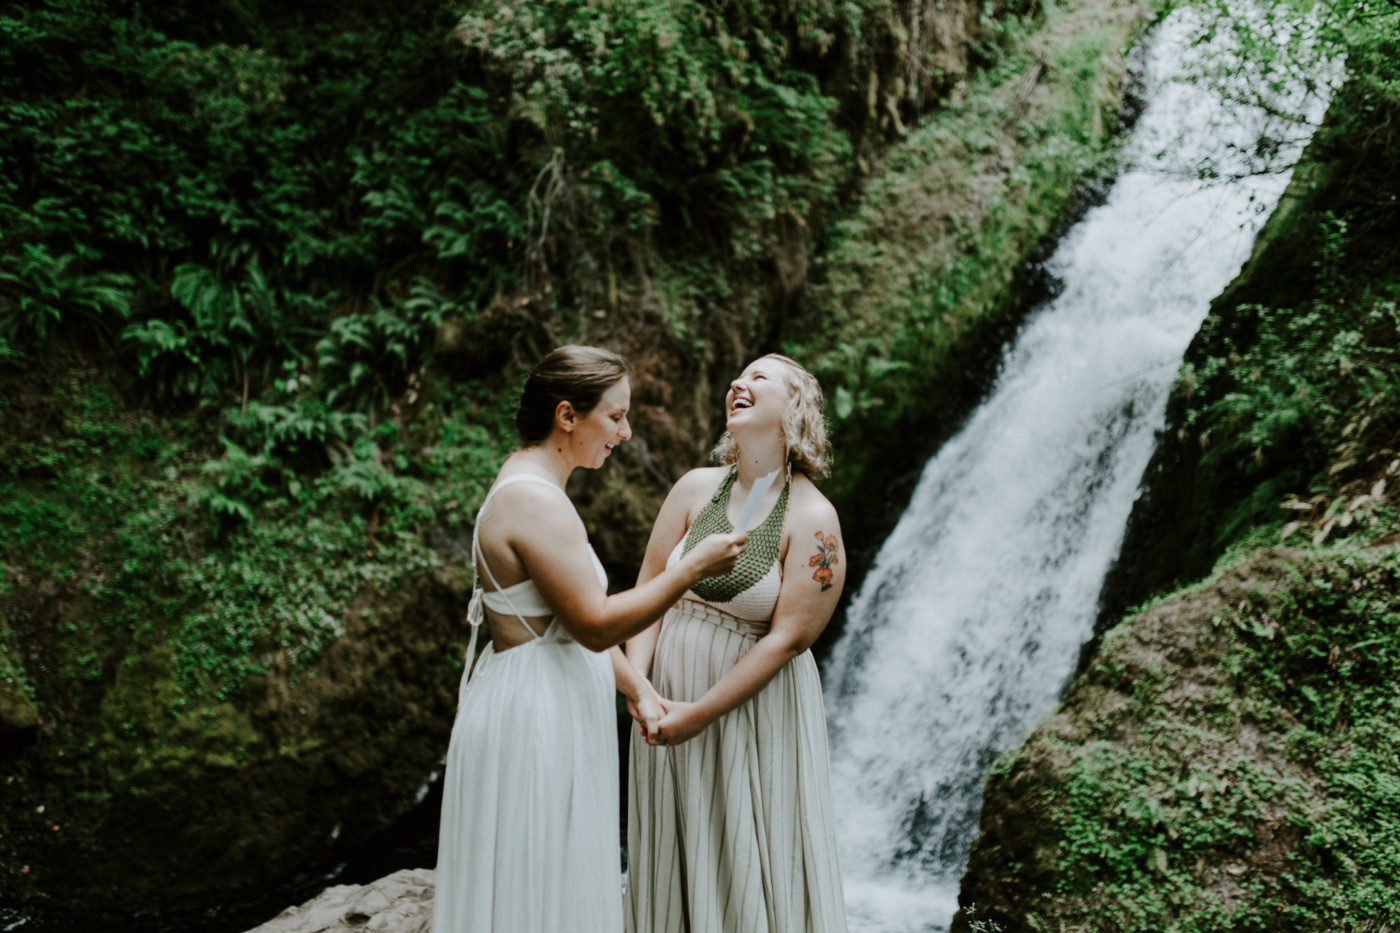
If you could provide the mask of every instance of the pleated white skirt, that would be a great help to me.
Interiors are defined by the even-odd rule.
[[[432,933],[620,933],[622,925],[615,683],[608,655],[585,650],[554,621],[540,638],[498,654],[488,644],[469,683],[464,678],[446,763]]]
[[[673,747],[649,747],[634,730],[629,758],[627,930],[636,933],[843,933],[847,928],[836,844],[827,737],[819,677],[810,651],[785,665],[760,692],[687,742]],[[696,701],[767,631],[768,624],[748,622],[701,603],[684,599],[663,621],[653,666],[653,682],[663,697]]]

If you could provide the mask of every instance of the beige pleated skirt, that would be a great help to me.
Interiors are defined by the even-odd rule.
[[[630,933],[844,933],[847,927],[837,854],[826,731],[818,670],[809,650],[790,662],[757,694],[687,742],[671,747],[651,747],[633,731],[630,753],[628,808],[628,877],[625,916]],[[688,598],[667,614],[661,630],[652,669],[653,682],[662,696],[685,701],[697,701],[767,630],[769,624],[748,622]]]

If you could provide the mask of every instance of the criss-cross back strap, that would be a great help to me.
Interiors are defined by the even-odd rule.
[[[555,484],[538,475],[520,472],[504,478],[491,488],[478,510],[476,523],[473,529],[472,554],[474,567],[484,570],[488,579],[492,582],[495,592],[500,594],[516,617],[535,639],[541,637],[519,611],[496,579],[480,550],[479,541],[479,530],[482,514],[497,491],[516,482],[531,481],[546,485],[563,493]],[[480,586],[479,572],[474,580],[473,593],[467,610],[467,621],[470,628],[469,642],[466,655],[468,665],[473,664],[478,633],[485,620],[484,589]],[[470,669],[467,676],[471,676]]]

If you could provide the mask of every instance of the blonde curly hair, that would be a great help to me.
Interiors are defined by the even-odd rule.
[[[770,353],[758,359],[772,359],[783,363],[790,371],[788,403],[782,418],[782,427],[789,467],[814,479],[824,478],[830,473],[831,453],[823,410],[823,396],[817,379],[798,362],[782,354]],[[737,444],[727,429],[712,452],[712,458],[721,465],[732,465],[737,460]]]

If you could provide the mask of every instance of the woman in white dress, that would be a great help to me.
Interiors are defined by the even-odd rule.
[[[507,458],[477,515],[472,556],[479,577],[468,613],[472,634],[445,770],[433,933],[619,933],[623,925],[619,858],[615,683],[643,721],[656,725],[662,710],[614,645],[642,629],[700,578],[732,569],[746,537],[736,534],[710,536],[677,565],[633,590],[608,596],[604,572],[563,486],[575,467],[598,468],[631,433],[627,418],[630,399],[626,360],[603,349],[569,346],[546,355],[527,380],[515,421],[523,446]],[[487,623],[490,640],[472,667],[477,629]]]
[[[726,397],[727,432],[716,451],[721,467],[691,471],[673,487],[655,523],[639,582],[649,584],[689,557],[706,534],[732,531],[752,492],[763,496],[749,521],[748,545],[731,573],[697,582],[658,624],[627,643],[627,656],[640,672],[650,672],[666,714],[654,728],[644,721],[632,738],[629,781],[627,929],[635,933],[845,933],[846,921],[836,847],[825,721],[818,673],[809,648],[828,623],[842,589],[845,567],[836,512],[809,477],[825,475],[829,458],[819,385],[809,372],[786,357],[771,355],[754,360],[733,383]],[[765,494],[760,478],[772,472],[777,477]]]

